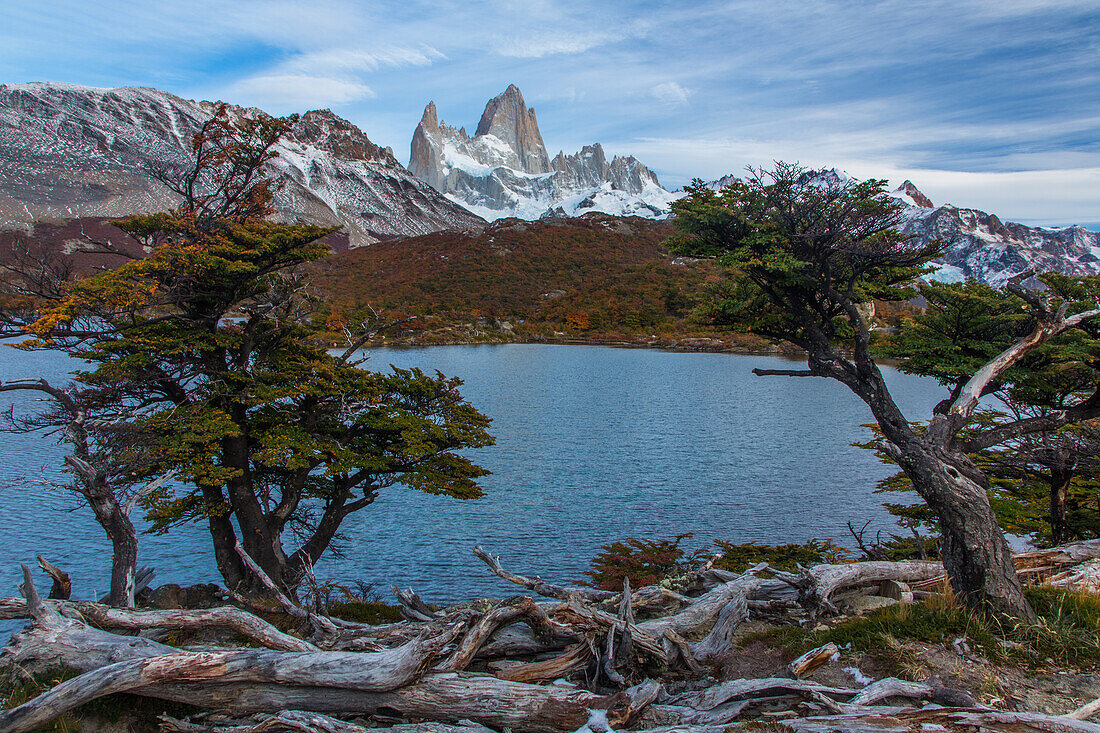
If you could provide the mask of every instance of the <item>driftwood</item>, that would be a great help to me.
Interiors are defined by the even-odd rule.
[[[270,649],[289,651],[319,651],[318,647],[309,642],[285,633],[255,615],[234,607],[222,607],[207,609],[136,610],[116,608],[95,602],[65,601],[51,604],[63,615],[84,621],[100,629],[139,631],[155,629],[194,630],[221,628],[233,631]],[[0,619],[30,618],[32,615],[23,599],[0,599]]]
[[[568,588],[547,583],[537,576],[533,577],[522,576],[505,570],[499,562],[499,557],[491,555],[479,545],[473,549],[473,554],[487,564],[491,571],[503,579],[523,587],[545,597],[568,601],[577,600],[596,602],[606,600],[616,596],[614,592],[600,590],[592,588],[576,587]]]
[[[281,593],[280,606],[315,633],[309,642],[279,630],[245,610],[229,607],[204,610],[136,611],[83,602],[41,599],[24,567],[26,601],[0,598],[0,618],[31,617],[32,623],[3,652],[4,661],[30,673],[65,665],[84,673],[11,710],[0,711],[0,731],[28,731],[87,701],[118,691],[183,702],[220,713],[190,720],[163,719],[165,731],[360,733],[362,727],[342,719],[348,716],[424,722],[391,728],[409,733],[442,733],[494,729],[557,731],[624,729],[636,724],[648,730],[709,730],[778,709],[789,729],[868,731],[919,729],[925,723],[956,731],[979,725],[989,730],[1098,731],[1100,727],[1080,721],[1097,711],[1095,702],[1061,718],[979,710],[916,710],[923,703],[974,705],[966,696],[949,696],[931,685],[886,678],[861,689],[835,688],[801,678],[834,657],[836,646],[819,647],[791,664],[792,679],[730,680],[671,695],[656,681],[628,688],[628,681],[654,674],[701,680],[708,664],[721,662],[750,609],[782,609],[800,601],[809,612],[829,608],[835,595],[857,587],[891,585],[904,594],[904,583],[931,583],[942,569],[937,563],[860,563],[816,566],[801,572],[758,578],[765,565],[738,575],[708,567],[695,571],[686,593],[653,587],[614,593],[556,586],[503,570],[499,560],[477,549],[494,573],[559,602],[537,602],[529,596],[515,596],[479,612],[467,603],[437,612],[410,591],[398,594],[412,620],[374,626],[327,618]],[[211,627],[230,629],[268,648],[180,649],[137,636],[114,633]],[[1098,541],[1024,555],[1019,567],[1058,571],[1070,579],[1100,548]],[[574,678],[592,689],[562,681]],[[655,617],[636,620],[640,610]]]

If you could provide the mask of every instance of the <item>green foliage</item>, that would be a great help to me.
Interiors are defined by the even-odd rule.
[[[1030,535],[1039,546],[1100,536],[1100,505],[1096,491],[1100,477],[1100,429],[1088,422],[1012,438],[970,455],[970,460],[990,478],[990,501],[1003,528],[1016,535]],[[900,320],[896,334],[880,342],[877,355],[896,359],[900,371],[934,378],[955,392],[984,364],[1035,327],[1032,307],[1015,294],[978,284],[926,284],[920,285],[927,304],[926,312]],[[1047,341],[1003,373],[986,391],[994,398],[962,435],[964,444],[971,435],[1023,418],[1042,418],[1083,402],[1100,384],[1100,338],[1095,325],[1087,323]],[[1058,307],[1061,298],[1094,297],[1100,285],[1095,278],[1074,278],[1050,273],[1041,278],[1055,298],[1052,307]],[[888,508],[905,528],[936,528],[936,518],[922,505],[888,504]],[[908,492],[912,484],[900,473],[880,483],[879,491]],[[1052,491],[1065,491],[1064,509],[1055,524],[1051,501]],[[881,435],[862,446],[876,448]],[[889,457],[880,451],[880,457],[890,463]]]
[[[741,573],[761,563],[767,563],[772,569],[786,571],[796,571],[800,565],[808,567],[817,564],[834,564],[848,561],[849,551],[826,539],[813,539],[801,544],[786,544],[774,546],[751,543],[736,544],[716,539],[715,544],[721,551],[721,555],[713,566],[733,572]]]
[[[670,249],[677,254],[716,259],[728,269],[728,279],[712,291],[704,310],[714,322],[774,339],[807,346],[821,332],[832,342],[848,342],[855,333],[849,303],[907,300],[912,294],[911,283],[926,270],[925,264],[937,253],[934,247],[913,247],[894,227],[900,220],[900,204],[887,194],[884,181],[846,182],[818,186],[810,172],[796,165],[778,163],[773,171],[752,171],[752,175],[716,192],[697,179],[685,189],[688,195],[673,204],[678,235],[669,240]]]

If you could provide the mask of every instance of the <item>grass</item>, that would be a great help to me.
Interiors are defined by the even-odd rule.
[[[949,596],[937,596],[918,604],[893,606],[843,621],[827,629],[809,630],[796,627],[782,627],[758,634],[796,655],[830,642],[842,647],[870,654],[901,673],[916,672],[916,664],[903,642],[918,642],[951,646],[958,638],[995,663],[1012,663],[1028,668],[1056,665],[1076,669],[1096,669],[1100,663],[1100,596],[1072,593],[1045,588],[1030,588],[1025,591],[1039,618],[1036,624],[1008,623],[995,620],[959,605]]]

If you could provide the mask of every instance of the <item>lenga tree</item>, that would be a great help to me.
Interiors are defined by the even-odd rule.
[[[1096,501],[1096,481],[1100,463],[1100,428],[1092,421],[1032,431],[1005,438],[986,429],[1029,418],[1037,425],[1088,399],[1100,381],[1100,321],[1086,321],[1039,346],[991,381],[985,391],[990,398],[973,426],[962,431],[957,443],[993,482],[994,507],[1006,529],[1017,534],[1034,533],[1033,541],[1044,547],[1097,536],[1100,531],[1100,508],[1085,506]],[[900,371],[934,378],[957,395],[976,370],[1034,328],[1034,319],[1018,295],[976,283],[954,284],[924,283],[919,287],[927,305],[924,313],[902,319],[896,333],[885,339],[879,354],[897,360]],[[1048,293],[1062,300],[1094,299],[1100,292],[1100,280],[1049,273],[1039,277]],[[892,490],[905,490],[907,482],[889,481]],[[997,440],[989,445],[989,434]]]
[[[334,355],[321,346],[302,265],[328,254],[322,239],[331,228],[271,223],[273,193],[264,167],[286,126],[280,119],[236,117],[223,107],[194,137],[191,164],[161,177],[183,200],[178,210],[128,218],[115,224],[146,246],[149,255],[74,283],[22,327],[43,348],[59,348],[91,364],[77,379],[92,394],[110,395],[131,430],[140,433],[150,476],[172,469],[181,486],[161,488],[145,499],[154,530],[165,530],[182,521],[205,521],[210,528],[218,567],[229,587],[262,592],[263,585],[236,550],[237,542],[282,589],[293,590],[330,545],[345,517],[372,504],[381,488],[396,484],[464,499],[481,495],[476,479],[487,472],[456,451],[492,444],[487,419],[460,396],[458,380],[406,369],[377,374],[358,368],[357,349],[369,334],[351,337],[344,353]],[[299,541],[294,550],[283,547],[288,532]]]
[[[696,181],[687,188],[687,196],[673,204],[679,234],[669,242],[676,253],[717,259],[729,268],[728,278],[710,306],[715,321],[798,347],[806,351],[806,370],[755,370],[758,375],[834,378],[867,403],[885,438],[884,446],[940,521],[943,563],[954,592],[969,605],[1027,620],[1036,618],[1018,582],[1010,553],[987,496],[988,481],[967,455],[977,443],[988,447],[1008,439],[1100,415],[1100,393],[1093,391],[1087,398],[1041,418],[1023,418],[969,433],[967,446],[960,445],[960,432],[973,424],[979,400],[1008,369],[1044,343],[1100,313],[1093,300],[1087,304],[1021,288],[1019,281],[1010,284],[1029,317],[1029,329],[1000,353],[976,368],[935,410],[925,429],[916,429],[897,406],[872,355],[872,333],[862,306],[873,299],[904,301],[916,294],[912,285],[938,251],[935,246],[914,244],[899,232],[902,205],[887,194],[884,180],[857,181],[813,173],[795,164],[777,163],[773,170],[751,171],[749,176],[717,192]]]

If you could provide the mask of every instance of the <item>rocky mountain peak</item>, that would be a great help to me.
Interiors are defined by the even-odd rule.
[[[533,108],[528,108],[521,92],[516,85],[512,84],[503,92],[487,102],[474,136],[492,135],[503,142],[516,153],[521,170],[527,173],[545,173],[551,170],[549,160]]]
[[[668,216],[670,202],[679,196],[662,189],[654,173],[632,156],[615,156],[609,161],[601,144],[585,145],[580,152],[570,155],[560,152],[550,160],[533,109],[528,108],[519,88],[513,85],[487,103],[474,135],[440,121],[434,103],[428,104],[411,140],[409,169],[416,177],[478,214],[493,220],[509,215],[533,220],[547,214],[576,215],[591,211],[649,217]]]
[[[907,179],[893,192],[897,197],[902,199],[911,205],[923,208],[935,208],[930,199],[921,192],[911,181]]]
[[[396,163],[392,153],[372,142],[358,127],[327,109],[309,111],[302,115],[294,115],[290,117],[292,134],[298,141],[311,144],[318,148],[348,161],[359,160]]]

